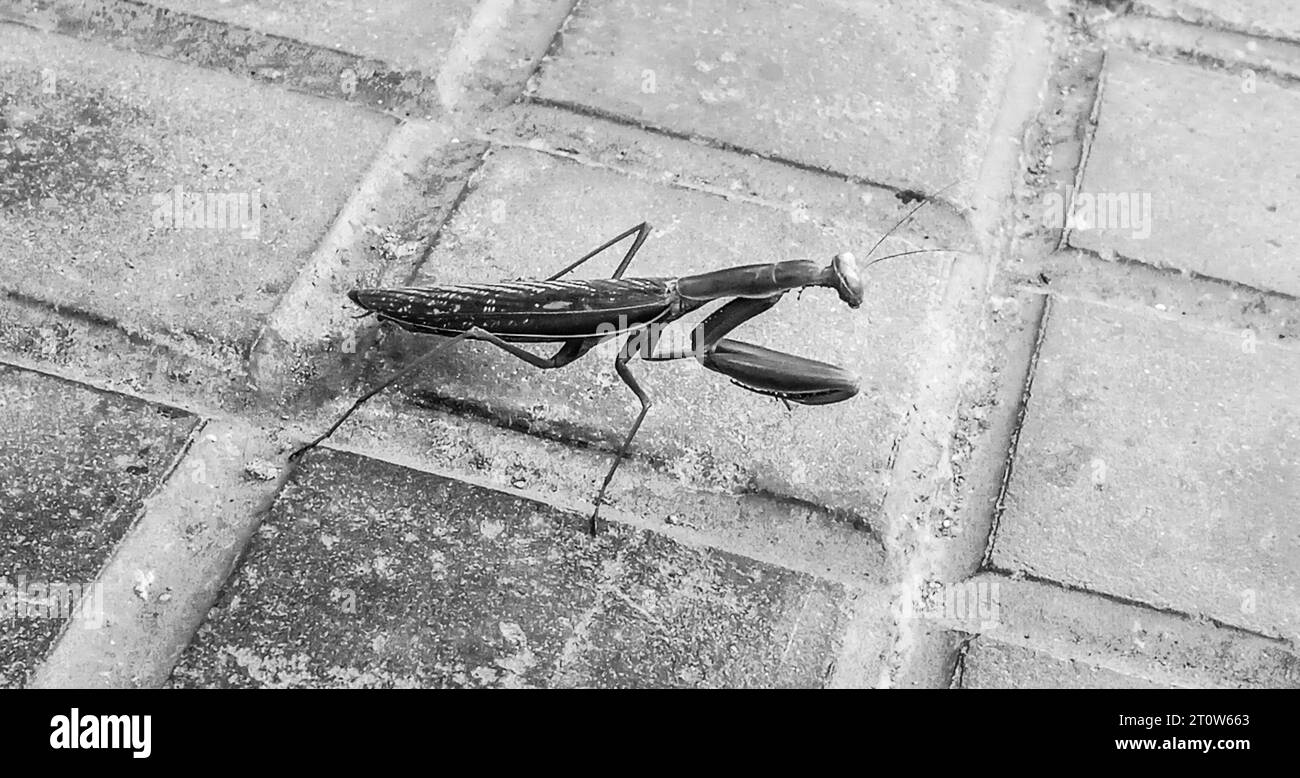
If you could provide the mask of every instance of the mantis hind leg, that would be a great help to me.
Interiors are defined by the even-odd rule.
[[[327,439],[357,410],[367,401],[402,378],[418,369],[437,355],[445,351],[457,342],[472,337],[471,332],[463,332],[431,349],[413,362],[390,376],[362,395],[342,414],[336,419],[326,431],[290,454],[290,461],[295,460]]]
[[[646,221],[622,233],[606,242],[563,269],[551,276],[547,280],[556,280],[569,273],[606,249],[634,234],[637,236],[617,268],[611,277],[615,279],[622,278],[623,274],[638,251],[647,238],[652,228]]]
[[[634,338],[620,349],[614,363],[615,369],[621,379],[635,394],[640,402],[641,408],[604,478],[595,500],[594,510],[590,520],[589,531],[594,537],[598,532],[598,519],[600,507],[604,500],[607,488],[619,466],[626,456],[631,444],[652,404],[652,400],[640,386],[635,376],[628,367],[628,363],[633,355],[640,352],[643,342]]]
[[[493,333],[475,327],[462,334],[467,338],[489,343],[511,355],[539,369],[552,369],[565,366],[584,355],[600,342],[600,338],[590,338],[567,341],[552,357],[542,357],[506,341]]]
[[[476,327],[456,335],[434,347],[410,364],[385,379],[360,397],[323,433],[290,454],[290,460],[296,460],[304,453],[330,437],[347,419],[369,399],[426,364],[435,356],[445,351],[457,342],[467,339],[485,341],[497,346],[513,356],[541,369],[550,369],[564,366],[578,359],[600,342],[599,337],[566,342],[552,357],[541,357],[503,340],[497,336]]]

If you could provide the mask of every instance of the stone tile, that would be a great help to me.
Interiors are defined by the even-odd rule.
[[[856,4],[818,1],[765,7],[762,12],[735,0],[686,0],[650,5],[627,0],[584,2],[567,25],[556,59],[543,67],[538,96],[661,126],[677,133],[709,137],[750,150],[883,183],[931,192],[960,181],[950,196],[960,200],[978,176],[1009,73],[1024,36],[1040,34],[1037,21],[989,5],[946,2]]]
[[[374,113],[95,44],[6,25],[0,28],[0,203],[0,239],[8,248],[0,258],[3,286],[10,291],[119,323],[127,331],[187,332],[201,340],[231,347],[247,344],[298,271],[382,143],[393,121]],[[204,196],[204,211],[178,230],[173,208],[176,190]]]
[[[78,611],[70,629],[91,629],[104,612],[95,606],[93,583],[101,566],[141,511],[144,500],[166,476],[197,420],[183,412],[91,389],[36,373],[0,365],[0,562],[0,688],[18,686],[48,650],[71,611],[71,599],[83,592],[92,596],[86,611]]]
[[[615,526],[595,540],[584,534],[585,518],[501,493],[345,453],[322,450],[312,454],[276,503],[236,574],[178,666],[172,683],[182,686],[426,686],[449,687],[628,686],[817,686],[825,682],[843,627],[839,604],[847,593],[839,585],[717,551],[686,547],[647,532]]]
[[[1071,589],[1049,582],[983,572],[973,580],[998,588],[998,622],[982,626],[974,647],[1017,646],[1013,649],[1000,649],[995,658],[986,657],[985,680],[1000,677],[986,666],[1009,668],[1027,664],[1026,673],[1067,679],[1073,671],[1055,662],[1074,662],[1080,668],[1104,667],[1131,681],[1144,678],[1153,684],[1177,688],[1296,688],[1300,683],[1300,660],[1288,641],[1267,638],[1198,618],[1119,601],[1080,589]],[[965,678],[972,680],[971,669],[968,661]]]
[[[1268,36],[1300,41],[1300,17],[1293,6],[1268,0],[1139,0],[1134,6],[1136,12],[1181,19],[1196,24],[1214,27],[1227,27],[1264,34]]]
[[[478,3],[473,0],[440,0],[433,4],[425,0],[315,0],[154,0],[151,4],[318,45],[372,58],[396,67],[416,69],[428,73],[436,73],[452,46],[458,31],[468,26]]]
[[[1293,400],[1300,381],[1300,353],[1245,337],[1078,302],[1056,302],[1052,307],[992,560],[995,566],[1202,617],[1289,639],[1300,633],[1300,537],[1293,520],[1300,495],[1300,415]]]
[[[962,688],[1041,689],[1102,689],[1167,688],[1162,685],[1069,659],[1060,659],[1033,650],[981,638],[974,641],[966,655],[962,677]]]
[[[1295,145],[1295,127],[1300,121],[1300,93],[1262,80],[1248,82],[1239,74],[1223,74],[1116,51],[1108,58],[1098,126],[1079,192],[1096,198],[1093,228],[1071,231],[1070,245],[1300,296],[1300,268],[1293,260],[1300,243],[1300,227],[1286,205],[1300,197],[1300,156],[1282,151]],[[1122,205],[1130,207],[1127,220]]]

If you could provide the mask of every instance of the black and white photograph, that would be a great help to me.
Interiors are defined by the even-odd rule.
[[[1073,752],[1221,752],[1267,750],[1257,699],[1300,687],[1300,88],[1300,5],[1250,0],[0,0],[0,690],[51,704],[23,719],[39,752],[115,750],[145,761],[169,746],[154,705],[249,707],[244,689],[280,690],[255,702],[366,720],[389,699],[443,708],[448,690],[822,690],[860,693],[865,722],[985,709],[1003,738],[1077,699],[1108,706]],[[704,713],[678,701],[660,727],[686,736]],[[572,731],[619,729],[618,715],[591,708]],[[456,704],[509,711],[501,695],[465,695]]]

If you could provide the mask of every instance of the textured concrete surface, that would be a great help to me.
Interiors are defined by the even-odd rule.
[[[626,0],[602,0],[581,4],[569,24],[556,60],[544,66],[538,93],[542,98],[576,104],[686,134],[714,138],[743,148],[878,181],[931,192],[958,181],[950,197],[965,199],[979,168],[1020,37],[1038,34],[1035,23],[991,5],[935,2],[866,4],[820,1],[775,7],[763,14],[745,2],[674,2],[652,5]]]
[[[1162,686],[1201,688],[1294,688],[1300,684],[1300,661],[1288,641],[1263,637],[1243,630],[1224,627],[1208,627],[1203,618],[1105,599],[1090,591],[1066,589],[1053,582],[1028,580],[985,572],[977,575],[965,583],[997,588],[997,619],[980,628],[981,638],[1021,647],[1060,660],[1070,660]]]
[[[976,639],[970,646],[964,660],[960,688],[1063,689],[1118,689],[1163,688],[1159,685],[1072,660],[1057,659],[1049,655],[984,639]]]
[[[1193,23],[1209,26],[1221,26],[1260,34],[1264,36],[1300,41],[1300,19],[1292,5],[1264,0],[1139,0],[1134,5],[1136,11],[1141,13],[1174,18]]]
[[[616,527],[594,543],[584,533],[585,519],[530,502],[345,453],[315,453],[286,489],[249,549],[246,559],[175,672],[176,684],[199,686],[438,686],[443,687],[628,686],[818,686],[832,673],[843,590],[815,579],[706,549],[689,548],[646,533]]]
[[[1300,353],[1268,344],[1243,348],[1242,334],[1189,328],[1178,322],[1144,319],[1094,306],[1067,302],[1052,308],[1034,382],[1033,397],[1021,435],[1018,457],[992,559],[999,566],[1161,607],[1200,614],[1272,635],[1293,635],[1300,627],[1300,537],[1292,520],[1300,493],[1300,417],[1294,405],[1295,387],[1300,384]]]
[[[48,376],[0,365],[0,527],[4,535],[0,548],[0,687],[19,686],[52,644],[70,612],[68,605],[73,592],[96,596],[91,587],[101,566],[136,518],[149,492],[168,475],[197,419],[175,409],[155,406],[130,398],[93,391]],[[93,603],[70,622],[70,629],[92,629],[103,615]]]
[[[1108,58],[1098,127],[1079,193],[1106,198],[1105,207],[1097,207],[1092,229],[1077,229],[1070,233],[1071,245],[1300,296],[1300,271],[1293,259],[1300,244],[1300,227],[1285,205],[1300,196],[1300,157],[1278,152],[1294,144],[1294,127],[1300,120],[1300,95],[1252,75],[1203,72],[1184,64],[1172,64],[1117,51]],[[1116,197],[1136,206],[1126,220]],[[1075,211],[1087,210],[1081,202]]]
[[[441,0],[435,4],[422,0],[329,0],[325,2],[302,0],[260,0],[256,2],[221,0],[160,0],[155,5],[204,17],[329,48],[340,49],[376,59],[399,67],[436,72],[452,45],[458,30],[468,26],[477,4],[473,0]]]
[[[1298,172],[1290,155],[1299,69],[1292,15],[1252,1],[1150,0],[1133,4],[984,2],[750,4],[736,1],[510,0],[417,4],[93,0],[49,3],[0,0],[0,358],[0,579],[94,584],[103,623],[88,631],[59,613],[34,621],[0,613],[0,686],[297,686],[1300,687],[1295,511],[1300,419],[1293,410],[1300,323],[1294,225],[1285,220]],[[839,405],[786,409],[690,362],[632,364],[656,403],[610,490],[601,537],[583,532],[596,490],[637,406],[602,352],[543,374],[478,343],[455,348],[373,400],[304,461],[287,458],[361,394],[437,342],[351,318],[350,288],[541,277],[643,219],[656,226],[631,274],[661,276],[854,251],[863,262],[866,302],[854,312],[821,288],[791,294],[736,336],[843,366],[860,376],[862,393]],[[174,185],[189,193],[258,196],[254,230],[155,224]],[[1043,219],[1061,194],[1094,205],[1088,222]],[[578,275],[607,275],[618,249]],[[926,195],[936,200],[895,229]],[[25,608],[51,593],[26,590]]]
[[[142,511],[98,574],[95,604],[102,618],[91,628],[71,627],[28,680],[31,688],[151,688],[165,683],[176,660],[207,613],[266,508],[282,486],[285,473],[278,472],[275,462],[281,455],[274,442],[242,422],[207,419],[191,433],[191,443],[175,472],[145,499]]]
[[[0,29],[0,79],[4,84],[0,122],[6,173],[0,191],[7,218],[0,222],[0,241],[10,248],[0,258],[5,290],[106,317],[128,330],[182,331],[235,348],[247,345],[361,175],[392,124],[387,118],[343,105],[250,85],[244,80],[4,24]],[[178,222],[175,207],[177,189],[187,197]],[[212,198],[227,195],[245,198],[229,206]],[[201,209],[191,210],[189,194],[201,198]]]

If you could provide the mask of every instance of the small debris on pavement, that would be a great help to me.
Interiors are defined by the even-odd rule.
[[[276,478],[280,472],[280,468],[274,464],[266,460],[258,459],[247,464],[244,469],[245,475],[252,479],[267,481]]]

